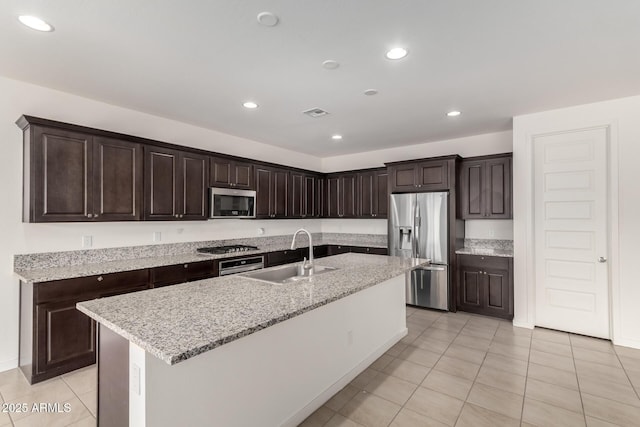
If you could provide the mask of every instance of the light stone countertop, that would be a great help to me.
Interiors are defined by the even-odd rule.
[[[429,262],[423,259],[406,259],[386,256],[348,253],[319,259],[317,265],[335,267],[339,270],[324,273],[305,280],[283,285],[272,284],[236,275],[215,278],[78,303],[77,308],[95,320],[169,364],[175,364],[230,342],[337,300],[400,275],[411,269]]]
[[[513,258],[513,249],[488,248],[470,247],[465,247],[455,251],[456,254],[467,255],[493,256],[498,257],[509,257]]]
[[[18,269],[14,270],[14,275],[26,283],[31,283],[51,281],[128,271],[171,265],[189,263],[213,259],[217,259],[264,254],[270,252],[290,249],[290,243],[275,242],[271,243],[258,243],[259,250],[235,253],[213,255],[194,252],[171,255],[136,258],[112,261],[106,260],[102,262],[76,265],[68,265],[48,268],[24,270]],[[351,240],[337,238],[325,239],[314,240],[314,246],[331,244],[352,246],[387,247],[376,243],[364,242],[360,244]],[[298,248],[309,247],[304,244],[299,244]]]

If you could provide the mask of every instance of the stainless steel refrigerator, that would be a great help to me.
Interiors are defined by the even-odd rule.
[[[407,285],[406,292],[407,304],[444,310],[448,310],[448,291],[449,287],[448,260],[449,249],[448,244],[448,192],[434,192],[432,193],[419,193],[391,194],[390,199],[390,211],[388,237],[389,254],[393,256],[420,258],[426,258],[431,260],[431,265],[413,270],[407,277]]]

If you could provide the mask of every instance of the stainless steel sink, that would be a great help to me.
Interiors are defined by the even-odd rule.
[[[239,274],[241,276],[272,283],[281,284],[305,280],[317,275],[332,271],[339,270],[335,267],[319,266],[314,266],[314,274],[310,276],[300,274],[300,267],[299,263],[294,265],[287,265],[280,267],[276,267]]]

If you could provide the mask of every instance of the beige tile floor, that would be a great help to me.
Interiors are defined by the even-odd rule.
[[[18,405],[26,404],[28,412],[22,412],[0,413],[0,427],[14,426],[19,427],[57,427],[70,426],[87,427],[96,425],[97,371],[95,365],[31,386],[27,381],[20,370],[16,369],[0,373],[0,402]],[[59,407],[62,412],[31,412],[34,403],[60,403]],[[64,412],[64,403],[69,403],[69,412]]]
[[[416,426],[461,426],[465,427],[532,426],[640,426],[640,351],[614,346],[607,341],[538,328],[531,330],[513,327],[510,322],[462,313],[445,313],[407,308],[407,321],[409,334],[300,425],[305,427],[320,426],[412,427]]]
[[[301,426],[390,426],[397,427],[432,426],[590,426],[640,426],[640,350],[612,346],[610,342],[544,329],[530,330],[512,327],[510,322],[461,313],[445,313],[407,308],[409,334],[303,422]],[[96,396],[96,368],[90,367],[30,387],[18,369],[0,373],[0,402],[22,403],[45,402],[71,403],[71,412],[61,414],[39,413],[0,413],[0,426],[95,426]]]

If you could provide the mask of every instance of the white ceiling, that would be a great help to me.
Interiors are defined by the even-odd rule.
[[[512,116],[590,102],[640,94],[640,0],[357,0],[123,0],[95,1],[79,0],[2,0],[0,7],[0,74],[18,79],[282,147],[323,157],[511,129]],[[54,33],[39,33],[22,26],[16,19],[19,14],[37,14],[57,28]],[[390,61],[383,57],[386,50],[395,45],[408,46],[410,53],[404,60]],[[259,25],[255,17],[264,10],[279,15],[280,24],[271,28]],[[332,114],[315,120],[301,113],[311,107],[323,108]],[[329,58],[342,64],[331,72],[320,65]],[[241,104],[250,98],[261,105],[258,110],[245,110]],[[464,113],[454,120],[444,115],[452,108]],[[376,96],[364,96],[363,91],[372,87],[380,91]],[[344,134],[342,142],[333,142],[330,137],[334,133]]]

